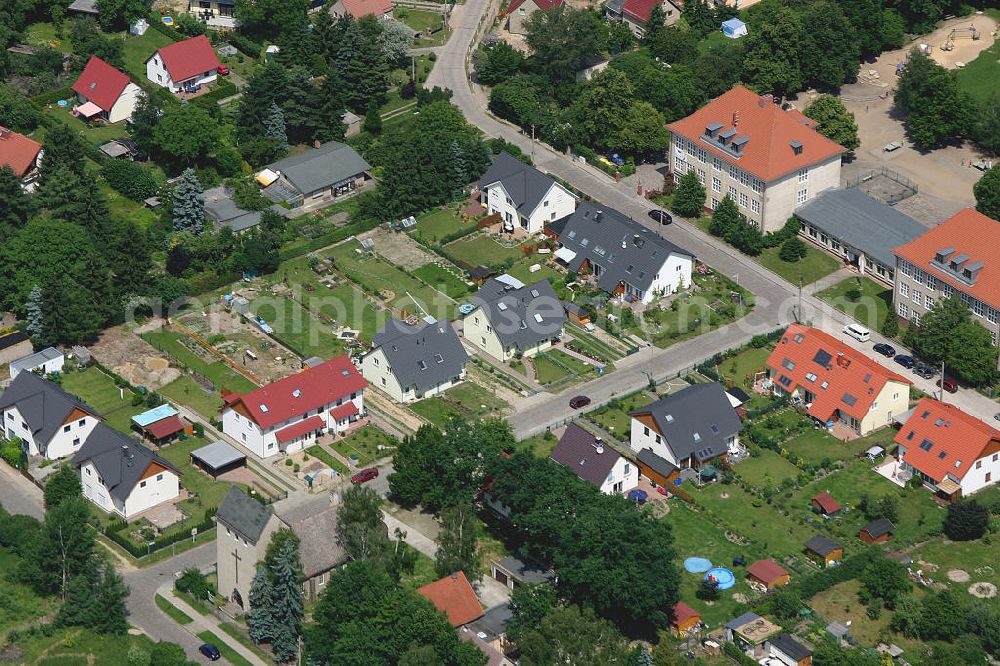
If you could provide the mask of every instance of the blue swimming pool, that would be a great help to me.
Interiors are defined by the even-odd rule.
[[[707,571],[705,575],[705,580],[713,579],[717,582],[719,590],[726,590],[732,588],[735,584],[735,577],[732,571],[723,567],[716,567]]]

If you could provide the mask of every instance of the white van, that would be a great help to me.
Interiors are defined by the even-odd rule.
[[[871,334],[869,330],[856,324],[849,324],[844,327],[843,332],[853,338],[857,339],[858,341],[865,342],[869,341]]]

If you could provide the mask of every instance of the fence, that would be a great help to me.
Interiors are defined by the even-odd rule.
[[[908,178],[899,173],[889,169],[883,166],[866,172],[853,178],[847,178],[847,188],[851,188],[858,187],[862,184],[871,180],[878,176],[882,176],[897,183],[910,190],[915,194],[919,191],[918,185]]]

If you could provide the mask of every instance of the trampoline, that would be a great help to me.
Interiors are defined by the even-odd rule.
[[[732,571],[723,567],[716,567],[709,570],[705,575],[705,580],[714,579],[717,583],[719,590],[726,590],[732,588],[735,584],[735,577]]]
[[[712,564],[708,559],[697,557],[689,557],[684,562],[684,567],[687,572],[699,574],[706,572],[712,569]]]

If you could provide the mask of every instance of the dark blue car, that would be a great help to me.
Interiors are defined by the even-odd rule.
[[[915,361],[913,357],[909,355],[901,355],[903,354],[895,356],[894,361],[899,364],[905,368],[910,369],[915,365]]]
[[[204,643],[199,648],[200,653],[202,654],[212,661],[220,660],[221,656],[221,653],[215,645],[210,643]]]
[[[891,345],[884,343],[878,343],[874,345],[873,349],[884,356],[891,358],[895,356],[896,350]]]

